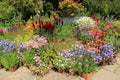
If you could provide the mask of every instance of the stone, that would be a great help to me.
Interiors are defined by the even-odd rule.
[[[94,75],[92,78],[92,80],[120,80],[120,76],[116,75],[115,73],[108,71],[104,69],[101,69],[95,74]]]
[[[0,76],[0,80],[35,80],[35,77],[30,70],[25,67],[20,67],[17,71],[13,72],[5,71],[3,69],[3,71],[2,76]],[[1,74],[2,71],[0,71],[0,75]]]
[[[120,65],[119,68],[118,67],[114,73],[115,73],[115,74],[120,76]]]
[[[117,60],[117,64],[119,64],[120,66],[120,58],[117,57],[116,60]]]
[[[116,68],[120,67],[119,66],[118,64],[113,64],[115,65],[108,65],[101,67],[104,69],[108,71],[113,72],[117,69]]]

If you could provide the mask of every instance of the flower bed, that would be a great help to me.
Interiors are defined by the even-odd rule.
[[[0,43],[0,65],[9,70],[9,68],[14,67],[17,65],[20,66],[30,66],[29,69],[32,69],[36,73],[42,75],[52,69],[56,70],[60,72],[68,72],[72,75],[76,74],[80,75],[82,73],[90,73],[96,71],[96,68],[100,66],[113,64],[115,62],[116,54],[120,49],[120,31],[118,22],[100,20],[102,21],[97,21],[89,17],[83,17],[74,20],[73,25],[71,25],[71,21],[66,23],[64,23],[65,21],[61,19],[54,17],[52,21],[43,22],[42,20],[38,19],[19,28],[16,28],[19,30],[12,29],[10,28],[5,31],[2,29],[0,29],[1,36],[0,37],[1,38]],[[21,32],[23,33],[18,33]]]

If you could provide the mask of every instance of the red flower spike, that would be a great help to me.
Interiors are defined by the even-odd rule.
[[[3,33],[3,31],[0,27],[0,33]]]

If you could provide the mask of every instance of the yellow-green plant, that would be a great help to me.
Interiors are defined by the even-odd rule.
[[[2,56],[0,58],[1,64],[2,64],[4,68],[9,69],[7,68],[13,67],[18,64],[19,60],[16,53],[12,52],[10,52],[6,54],[2,54]]]
[[[84,11],[85,10],[83,5],[80,3],[79,4],[77,0],[76,2],[73,0],[63,0],[65,1],[60,1],[59,3],[60,15],[64,17],[68,16],[71,17],[75,16],[77,12],[78,13],[80,11]]]

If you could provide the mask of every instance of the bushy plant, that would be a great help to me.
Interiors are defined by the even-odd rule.
[[[76,13],[77,15],[79,11],[80,12],[84,11],[84,7],[80,2],[79,4],[76,0],[76,2],[73,0],[62,0],[64,1],[59,1],[59,6],[60,14],[59,12],[60,16],[65,17],[72,17],[76,15]]]
[[[40,56],[41,54],[41,59],[46,62],[48,63],[49,61],[53,61],[55,58],[57,54],[55,50],[51,47],[49,46],[45,46],[41,51]]]
[[[117,17],[119,17],[120,16],[119,13],[120,11],[118,10],[120,7],[120,6],[117,6],[120,4],[119,0],[101,0],[103,1],[97,0],[92,0],[94,1],[86,0],[82,0],[83,5],[85,6],[90,13],[91,14],[97,13],[102,15],[106,17],[112,16]]]
[[[96,65],[94,59],[90,57],[89,53],[81,55],[80,55],[78,59],[77,57],[77,60],[78,66],[79,64],[78,68],[78,72],[81,73],[82,72],[83,73],[87,73],[94,72],[96,69]],[[79,69],[79,65],[81,68]]]
[[[101,49],[101,52],[97,55],[96,55],[95,59],[96,57],[96,63],[99,64],[105,65],[106,64],[110,64],[115,61],[115,56],[114,47],[110,45],[106,44],[105,44],[103,45],[102,45],[100,49]]]
[[[32,65],[36,64],[35,63],[34,57],[36,52],[35,49],[32,49],[28,51],[24,54],[23,54],[22,58],[22,62],[23,62],[25,66]]]
[[[94,26],[95,21],[90,17],[82,16],[84,17],[79,17],[74,20],[74,23],[73,21],[74,26],[78,27],[82,27],[84,25],[89,25],[90,27],[94,27],[95,25]]]
[[[55,28],[54,35],[55,36],[60,38],[58,39],[66,38],[68,36],[73,35],[73,27],[69,24],[65,25],[64,25],[57,28]],[[59,32],[59,33],[58,34],[58,32]]]
[[[1,0],[0,5],[0,13],[1,11],[0,18],[0,24],[3,20],[3,22],[8,21],[9,21],[13,18],[15,18],[13,17],[17,14],[15,13],[16,11],[15,7],[14,7],[10,5],[9,6],[7,1],[3,1],[3,3]]]
[[[2,64],[4,68],[9,69],[7,68],[13,67],[18,64],[19,61],[18,58],[17,54],[13,52],[9,52],[6,54],[2,54],[1,59],[0,57],[1,63]]]
[[[49,70],[48,64],[44,63],[46,62],[40,61],[38,65],[37,67],[36,65],[36,68],[34,70],[35,73],[42,73],[50,71]]]
[[[74,21],[74,25],[72,26],[75,26],[74,31],[75,35],[78,40],[83,40],[84,42],[84,44],[86,44],[88,40],[92,40],[91,36],[87,36],[87,32],[92,29],[95,28],[94,22],[95,24],[95,22],[92,18],[88,17],[80,17],[79,19],[75,19]]]
[[[44,46],[45,45],[47,45],[47,41],[45,37],[39,37],[39,35],[36,35],[32,38],[34,39],[32,39],[27,42],[26,41],[26,46],[29,48],[33,48],[38,49]]]
[[[65,69],[67,65],[67,64],[64,57],[58,56],[57,55],[53,61],[53,65],[57,68],[60,68]]]

